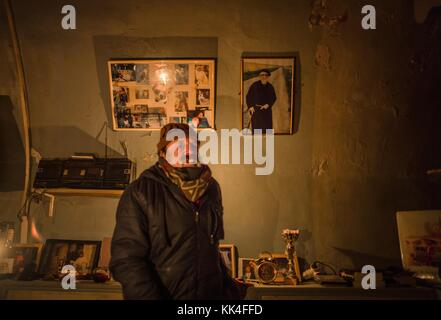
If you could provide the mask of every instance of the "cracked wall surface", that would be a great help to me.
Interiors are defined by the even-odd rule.
[[[324,31],[318,46],[321,52],[332,52],[332,55],[322,53],[318,69],[313,126],[313,161],[318,167],[318,174],[313,176],[311,192],[311,209],[314,228],[313,233],[318,256],[326,261],[338,261],[343,265],[361,265],[369,260],[374,265],[385,266],[400,262],[395,217],[395,212],[401,210],[426,209],[439,206],[439,201],[434,196],[433,187],[425,176],[425,171],[440,161],[440,147],[435,143],[441,132],[431,118],[440,119],[440,103],[437,82],[441,71],[439,61],[439,40],[441,35],[437,26],[441,16],[434,11],[421,26],[414,22],[412,1],[374,1],[370,3],[377,8],[377,31],[363,31],[359,26],[359,10],[361,1],[328,1],[328,6],[333,5],[348,10],[349,20],[339,27],[339,34]]]

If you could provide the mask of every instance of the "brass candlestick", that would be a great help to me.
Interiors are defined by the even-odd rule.
[[[287,270],[286,278],[290,280],[294,285],[301,283],[301,276],[297,258],[295,244],[299,237],[300,230],[294,229],[296,230],[286,229],[281,233],[286,244],[286,248],[285,252],[287,256],[288,264],[288,272]]]

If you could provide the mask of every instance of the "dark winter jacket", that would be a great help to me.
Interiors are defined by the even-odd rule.
[[[161,168],[156,164],[146,171],[128,187],[121,197],[116,214],[116,225],[112,241],[110,269],[114,278],[122,284],[124,299],[210,299],[233,298],[228,293],[233,282],[227,273],[218,250],[218,241],[224,237],[222,200],[218,183],[212,178],[207,189],[198,206],[187,200],[181,190],[169,180]]]

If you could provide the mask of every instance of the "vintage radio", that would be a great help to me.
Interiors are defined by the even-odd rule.
[[[129,159],[125,158],[112,158],[106,160],[106,163],[104,177],[104,189],[125,189],[129,184],[131,180],[132,172],[133,168],[132,167],[132,163]]]
[[[61,178],[61,186],[67,188],[76,188],[95,189],[99,189],[103,188],[104,174],[106,163],[103,159],[69,159],[64,161],[63,170]]]
[[[34,188],[57,188],[61,187],[68,188],[101,189],[124,189],[130,184],[133,170],[132,162],[126,158],[112,158],[108,159],[89,157],[72,157],[64,160],[60,159],[49,160],[51,159],[45,159],[40,161],[36,177],[34,184]]]
[[[42,159],[39,163],[36,175],[34,182],[34,188],[56,188],[61,186],[60,179],[62,174],[63,168],[63,160],[59,159]]]

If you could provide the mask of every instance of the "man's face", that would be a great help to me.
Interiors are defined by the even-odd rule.
[[[172,166],[177,167],[191,167],[197,165],[197,144],[195,141],[192,145],[189,138],[184,138],[186,139],[178,140],[174,141],[168,144],[166,151],[166,156],[165,154],[167,160]]]
[[[259,73],[260,82],[261,80],[262,84],[266,84],[268,81],[269,75],[266,73],[261,73],[260,75]]]

